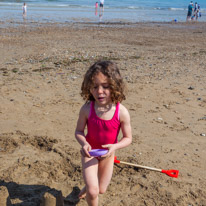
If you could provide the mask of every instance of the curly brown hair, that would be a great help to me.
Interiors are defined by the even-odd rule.
[[[125,85],[122,78],[119,70],[116,64],[110,61],[99,61],[95,63],[94,63],[87,71],[84,77],[81,88],[81,95],[86,102],[93,101],[94,101],[94,98],[90,91],[93,85],[93,80],[94,76],[98,74],[100,72],[105,75],[108,79],[110,87],[111,97],[112,102],[114,103],[121,102],[126,99],[125,94]]]

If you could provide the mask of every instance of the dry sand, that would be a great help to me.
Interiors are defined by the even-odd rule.
[[[91,25],[69,24],[59,26],[55,24],[34,26],[30,25],[20,25],[16,27],[5,27],[0,30],[0,187],[0,198],[10,199],[13,205],[24,206],[39,206],[41,200],[51,206],[55,205],[54,196],[60,203],[65,197],[65,205],[86,205],[85,200],[78,200],[77,195],[79,191],[84,185],[81,172],[79,145],[75,139],[74,132],[79,110],[83,102],[79,94],[83,75],[89,66],[98,59],[107,59],[115,61],[120,68],[128,87],[127,100],[123,102],[130,112],[133,131],[133,143],[127,148],[117,151],[116,156],[123,161],[164,169],[175,169],[180,171],[178,178],[173,178],[161,173],[127,166],[122,164],[115,165],[113,178],[106,194],[100,196],[100,205],[109,206],[155,206],[202,206],[206,204],[206,115],[206,23],[152,23],[128,25]],[[5,187],[9,190],[9,197],[5,190]]]

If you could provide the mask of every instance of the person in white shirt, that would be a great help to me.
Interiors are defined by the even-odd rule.
[[[102,8],[102,12],[104,9],[104,0],[100,0],[100,11]]]
[[[27,6],[25,2],[22,7],[23,14],[24,18],[27,14]]]

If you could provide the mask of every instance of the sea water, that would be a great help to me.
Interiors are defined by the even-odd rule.
[[[68,22],[100,22],[98,21],[107,22],[166,22],[175,21],[182,22],[186,21],[187,12],[188,4],[191,2],[187,0],[105,0],[104,7],[104,11],[100,11],[99,8],[95,9],[95,3],[100,2],[93,0],[30,0],[24,1],[18,0],[0,0],[0,21],[12,21],[17,22],[22,21],[22,6],[25,1],[27,6],[27,14],[26,18],[28,21],[41,22],[62,22],[60,23]],[[198,0],[197,3],[200,4],[202,17],[197,20],[206,22],[206,0]]]

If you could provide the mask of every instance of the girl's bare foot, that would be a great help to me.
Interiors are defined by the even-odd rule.
[[[82,199],[86,197],[86,186],[84,186],[80,192],[78,196],[81,200]]]

